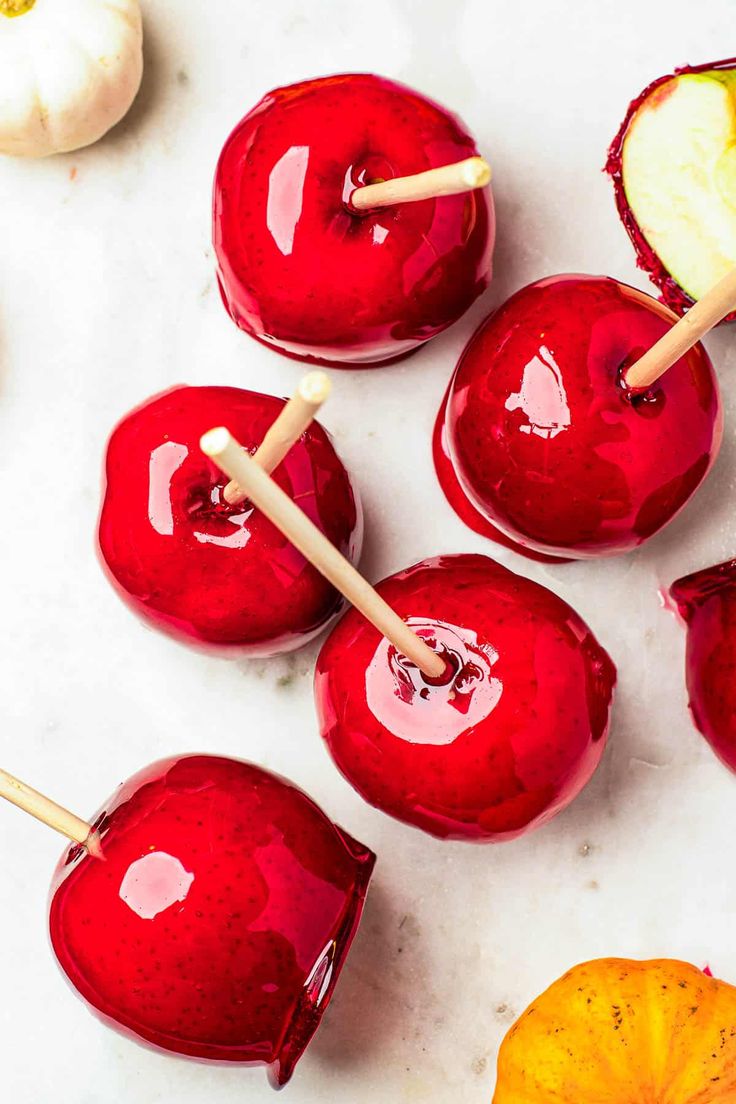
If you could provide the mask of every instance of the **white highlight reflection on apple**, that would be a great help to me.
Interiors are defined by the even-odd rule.
[[[148,518],[153,528],[162,536],[171,536],[174,532],[174,520],[170,489],[173,477],[189,455],[189,451],[186,445],[172,441],[167,441],[156,447],[151,453],[149,460],[149,479]]]
[[[307,171],[310,153],[309,146],[293,146],[286,151],[272,169],[269,178],[266,218],[267,227],[275,243],[282,255],[288,256],[292,253],[296,229],[302,214],[303,202],[303,189]]]
[[[168,440],[152,450],[149,460],[148,518],[154,530],[163,536],[173,536],[175,527],[171,490],[172,480],[189,455],[189,450],[186,445]],[[228,548],[244,548],[250,539],[251,534],[245,523],[253,511],[250,507],[242,512],[232,515],[227,519],[233,529],[225,534],[203,532],[194,529],[191,534],[199,543],[215,545]]]
[[[194,874],[186,870],[179,859],[161,851],[153,851],[131,864],[122,880],[119,891],[120,898],[136,915],[145,920],[152,920],[172,905],[185,900],[194,881]]]
[[[425,639],[434,640],[458,663],[459,672],[451,685],[430,688],[414,665],[396,653],[396,648],[383,637],[366,671],[365,681],[367,706],[379,722],[397,738],[413,744],[440,746],[452,744],[475,724],[487,718],[497,706],[503,694],[503,681],[491,673],[499,658],[499,653],[489,642],[481,641],[473,630],[439,620],[408,617],[405,622]]]
[[[234,529],[226,535],[202,532],[197,530],[193,530],[193,536],[200,544],[208,544],[228,548],[242,548],[246,546],[251,536],[251,532],[245,524],[253,512],[251,507],[244,512],[232,515],[227,519]]]
[[[521,424],[518,429],[527,435],[534,434],[544,439],[552,439],[571,425],[571,415],[561,372],[550,350],[542,344],[535,356],[525,365],[519,392],[510,394],[504,406],[508,411],[521,410],[528,420],[528,424]]]

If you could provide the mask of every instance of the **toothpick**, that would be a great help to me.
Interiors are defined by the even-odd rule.
[[[203,452],[208,456],[245,491],[247,496],[289,539],[329,582],[377,628],[399,651],[413,662],[427,678],[440,679],[446,671],[446,664],[398,615],[289,497],[223,427],[206,432],[200,443]]]
[[[315,371],[303,376],[296,392],[286,404],[267,432],[254,456],[255,461],[269,474],[276,468],[310,425],[320,408],[329,396],[331,389],[330,378],[323,371]],[[224,487],[223,495],[227,503],[234,506],[244,501],[247,497],[234,479]]]
[[[714,327],[736,308],[736,268],[734,268],[704,295],[648,351],[625,372],[625,384],[632,389],[646,389],[656,382],[675,362],[692,348]]]
[[[361,212],[407,202],[463,193],[485,187],[491,180],[491,167],[482,157],[476,156],[462,161],[409,176],[390,179],[356,188],[349,198],[353,209]]]
[[[100,858],[102,853],[98,835],[90,824],[27,785],[0,768],[0,797],[3,798],[69,839],[85,847],[90,854]]]

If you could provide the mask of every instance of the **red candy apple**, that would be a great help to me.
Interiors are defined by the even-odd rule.
[[[636,250],[638,263],[660,290],[663,301],[681,314],[736,265],[736,58],[683,68],[654,81],[632,102],[608,153],[607,171],[613,178],[618,212]]]
[[[214,187],[214,239],[221,290],[227,310],[243,330],[283,352],[302,359],[355,367],[378,365],[404,356],[457,320],[485,288],[489,278],[495,224],[489,188],[359,213],[350,206],[351,191],[372,181],[412,175],[476,155],[475,141],[456,117],[405,86],[369,74],[349,74],[308,81],[270,92],[234,129],[220,156]]]
[[[439,479],[461,516],[474,518],[473,526],[529,553],[568,558],[616,554],[634,549],[674,518],[707,475],[720,445],[722,418],[717,384],[709,358],[700,344],[683,356],[647,392],[634,392],[625,385],[624,372],[672,326],[668,311],[648,295],[611,279],[585,276],[553,276],[518,291],[483,324],[464,350],[439,416],[435,436],[435,456]]]
[[[692,716],[696,726],[709,742],[720,759],[732,770],[736,771],[736,561],[730,561],[696,572],[675,582],[670,591],[687,626],[686,679]]]
[[[588,782],[603,753],[616,674],[613,663],[580,617],[566,603],[545,588],[479,555],[455,555],[425,561],[384,581],[376,588],[393,609],[449,663],[445,679],[428,680],[355,610],[348,611],[331,633],[319,656],[314,684],[321,731],[340,770],[366,800],[391,815],[439,837],[483,841],[509,840],[545,822],[568,804]]]
[[[270,655],[299,647],[319,633],[342,605],[339,595],[266,518],[246,504],[229,506],[222,493],[227,480],[199,450],[199,436],[214,423],[226,422],[249,450],[254,451],[285,404],[275,397],[227,387],[179,387],[147,402],[123,419],[111,436],[106,459],[106,485],[99,526],[99,544],[103,562],[121,595],[135,611],[175,637],[204,647],[218,646],[252,655]],[[274,472],[275,479],[349,558],[357,559],[362,541],[362,521],[358,498],[326,432],[315,421]]]
[[[104,859],[94,858],[78,845],[70,848],[57,869],[50,904],[50,937],[60,965],[79,994],[105,1020],[133,1037],[177,1054],[216,1061],[269,1064],[273,1084],[284,1085],[320,1022],[358,924],[375,856],[332,823],[306,795],[284,780],[248,763],[199,754],[160,762],[142,771],[121,787],[95,819]]]

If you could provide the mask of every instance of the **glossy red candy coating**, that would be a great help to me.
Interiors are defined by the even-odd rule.
[[[172,635],[198,646],[226,648],[257,657],[297,649],[318,634],[341,607],[341,597],[264,516],[246,504],[230,508],[221,496],[227,477],[200,451],[200,435],[224,423],[244,446],[254,452],[285,403],[283,399],[229,387],[180,387],[155,397],[125,417],[113,432],[107,449],[106,480],[99,527],[99,545],[103,563],[122,597],[138,613]],[[356,562],[362,542],[362,516],[358,498],[325,430],[315,421],[274,472],[275,479],[345,555]]]
[[[435,469],[441,486],[448,501],[459,517],[470,529],[502,546],[522,554],[534,561],[550,563],[559,563],[568,562],[568,558],[552,556],[521,546],[489,521],[487,517],[476,508],[465,493],[457,477],[447,441],[447,429],[446,412],[452,386],[450,385],[444,399],[435,423],[432,446]]]
[[[331,632],[318,658],[315,689],[320,728],[339,769],[367,801],[393,816],[441,838],[491,842],[514,838],[545,822],[572,801],[589,780],[603,753],[616,674],[614,664],[582,620],[566,603],[545,588],[480,555],[454,555],[424,561],[383,581],[377,590],[435,650],[442,651],[456,673],[449,683],[431,686],[356,610],[349,610]]]
[[[675,582],[670,591],[687,626],[686,679],[692,717],[697,728],[703,734],[719,757],[731,770],[736,771],[736,561],[730,561],[696,572]]]
[[[623,383],[623,372],[672,325],[667,309],[643,293],[606,277],[554,276],[528,286],[511,297],[477,331],[461,356],[437,430],[450,459],[452,480],[448,480],[446,458],[440,453],[437,473],[450,498],[463,491],[472,508],[523,550],[566,558],[583,558],[631,551],[676,517],[709,471],[721,442],[722,418],[718,388],[710,359],[700,344],[684,356],[646,393],[632,393]]]
[[[199,1059],[269,1065],[272,1083],[284,1085],[319,1024],[357,927],[375,856],[331,822],[311,800],[289,782],[248,763],[198,754],[165,760],[142,770],[119,789],[95,819],[101,838],[103,862],[74,845],[63,857],[53,882],[50,909],[50,939],[61,967],[79,994],[111,1026],[157,1047]]]
[[[619,216],[635,249],[638,267],[644,270],[659,290],[661,300],[673,310],[682,315],[692,306],[694,301],[679,285],[664,266],[656,252],[649,243],[628,202],[623,179],[623,148],[627,133],[634,116],[643,103],[659,88],[681,74],[709,72],[716,70],[731,70],[736,68],[736,57],[720,61],[692,66],[686,65],[654,80],[630,103],[623,121],[609,149],[605,169],[613,181],[616,204]],[[721,321],[726,322],[736,320],[736,312],[732,312]]]
[[[225,304],[234,321],[249,334],[294,357],[348,367],[366,367],[401,358],[457,320],[483,291],[490,278],[495,223],[490,188],[358,214],[349,207],[350,194],[356,187],[373,181],[418,173],[477,155],[476,143],[457,117],[403,85],[369,74],[347,74],[303,82],[270,92],[237,126],[224,145],[215,178],[213,231],[220,285]]]

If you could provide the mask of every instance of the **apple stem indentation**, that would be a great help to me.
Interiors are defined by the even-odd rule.
[[[201,448],[245,493],[247,497],[291,542],[317,570],[391,642],[397,650],[408,658],[429,678],[441,678],[446,672],[446,661],[430,649],[426,643],[410,628],[296,504],[242,447],[224,427],[218,427],[205,434],[200,441]]]
[[[320,408],[329,396],[331,389],[331,380],[322,370],[309,373],[302,378],[296,392],[286,404],[267,432],[253,458],[268,475],[275,470],[293,446],[307,430]],[[235,506],[244,502],[247,497],[234,479],[224,487],[223,498],[228,505]]]
[[[465,160],[412,175],[372,183],[355,189],[350,197],[350,208],[360,213],[396,204],[465,193],[487,186],[491,178],[491,168],[487,161],[478,155]]]
[[[440,675],[434,676],[428,675],[423,672],[423,679],[430,687],[451,687],[449,694],[450,700],[454,699],[455,693],[452,687],[461,670],[461,665],[457,656],[450,652],[444,647],[440,652],[435,653],[442,661],[444,669]]]
[[[626,371],[624,379],[626,386],[632,390],[645,390],[654,383],[713,328],[736,308],[736,266],[720,280],[703,296],[640,358]]]

